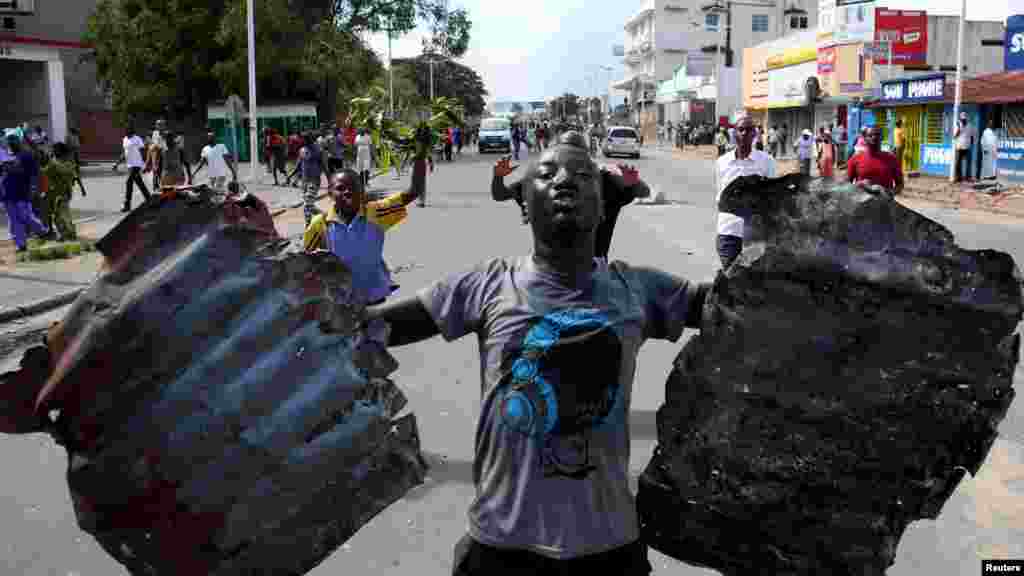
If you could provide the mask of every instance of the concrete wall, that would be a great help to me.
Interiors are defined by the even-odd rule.
[[[0,107],[0,128],[10,128],[27,121],[32,126],[38,124],[48,130],[49,120],[49,95],[46,66],[45,62],[30,62],[14,60],[0,60],[0,78],[18,78],[18,90],[6,90],[4,96],[4,105]]]

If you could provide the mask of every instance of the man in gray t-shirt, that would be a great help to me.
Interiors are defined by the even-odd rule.
[[[516,259],[494,259],[439,280],[413,297],[367,309],[368,320],[383,319],[391,324],[390,346],[408,344],[439,334],[450,341],[474,332],[480,345],[483,405],[477,427],[474,477],[478,493],[469,510],[469,533],[457,548],[453,573],[459,576],[556,573],[607,570],[616,574],[649,574],[646,549],[639,541],[638,520],[628,474],[630,440],[628,418],[636,360],[641,344],[649,338],[677,341],[685,326],[698,327],[708,284],[694,284],[657,270],[615,262],[605,265],[594,259],[595,231],[603,216],[600,170],[589,157],[585,139],[579,135],[545,151],[523,185],[534,236],[534,254]]]

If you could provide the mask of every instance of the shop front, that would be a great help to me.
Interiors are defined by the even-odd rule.
[[[923,171],[923,165],[940,158],[933,152],[925,159],[925,147],[942,146],[945,142],[945,102],[948,90],[945,73],[886,80],[881,83],[880,99],[876,103],[876,118],[885,120],[875,122],[884,129],[883,138],[888,150],[896,151],[895,133],[897,125],[902,127],[905,141],[900,160],[905,174]]]
[[[783,154],[788,156],[793,153],[792,146],[796,136],[804,129],[812,129],[815,121],[814,111],[808,98],[807,84],[809,79],[816,79],[818,62],[815,30],[800,33],[745,49],[743,65],[743,82],[744,108],[761,117],[765,130],[774,127],[786,129],[786,138],[780,147]]]

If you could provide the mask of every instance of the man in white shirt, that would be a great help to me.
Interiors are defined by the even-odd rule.
[[[211,131],[207,135],[208,144],[201,150],[201,160],[192,175],[193,179],[203,166],[208,166],[209,186],[214,189],[219,190],[225,189],[229,169],[234,180],[237,181],[237,173],[234,164],[233,157],[224,144],[216,142],[216,135]]]
[[[126,183],[126,191],[125,200],[122,212],[130,212],[134,185],[138,186],[147,201],[151,196],[141,176],[145,162],[143,158],[145,143],[136,133],[133,127],[129,127],[123,140],[123,157],[129,169],[129,173]]]
[[[801,138],[797,141],[795,146],[799,162],[800,169],[800,173],[809,176],[811,175],[811,162],[814,156],[814,149],[815,141],[813,133],[806,128],[802,133]]]
[[[956,150],[955,181],[958,182],[971,179],[971,171],[970,167],[971,151],[976,139],[976,135],[974,127],[969,122],[967,112],[960,112],[959,122],[956,127],[954,133],[955,146]]]
[[[716,205],[720,201],[722,193],[731,182],[741,176],[759,175],[765,177],[774,177],[776,171],[775,160],[765,152],[753,149],[754,129],[753,118],[743,113],[738,119],[736,125],[736,148],[717,159],[717,186]],[[728,266],[741,252],[744,233],[744,222],[742,218],[734,214],[718,212],[717,247],[724,268]]]

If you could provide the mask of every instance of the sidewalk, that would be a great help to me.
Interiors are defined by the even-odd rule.
[[[0,324],[40,313],[72,302],[82,290],[92,283],[102,263],[102,255],[96,252],[87,253],[80,256],[66,259],[36,262],[17,262],[14,243],[4,226],[0,243]],[[79,236],[82,240],[94,242],[101,238],[114,228],[124,215],[118,212],[97,215],[78,220],[77,227]],[[298,199],[291,201],[278,201],[270,205],[271,214],[277,216],[292,208],[302,206]],[[250,192],[265,199],[271,187],[258,183],[248,187]],[[326,193],[322,189],[321,198]]]
[[[999,191],[979,190],[974,188],[975,182],[953,184],[947,178],[921,174],[907,177],[902,197],[919,199],[957,209],[977,210],[1010,216],[1024,218],[1024,185],[1003,183]],[[714,146],[699,146],[682,149],[674,149],[672,153],[674,158],[689,160],[715,160],[718,152]],[[784,157],[777,161],[777,170],[779,175],[794,173],[800,171],[797,159]],[[845,168],[836,169],[836,178],[843,181],[846,177]],[[817,169],[812,166],[812,175],[817,176]]]

